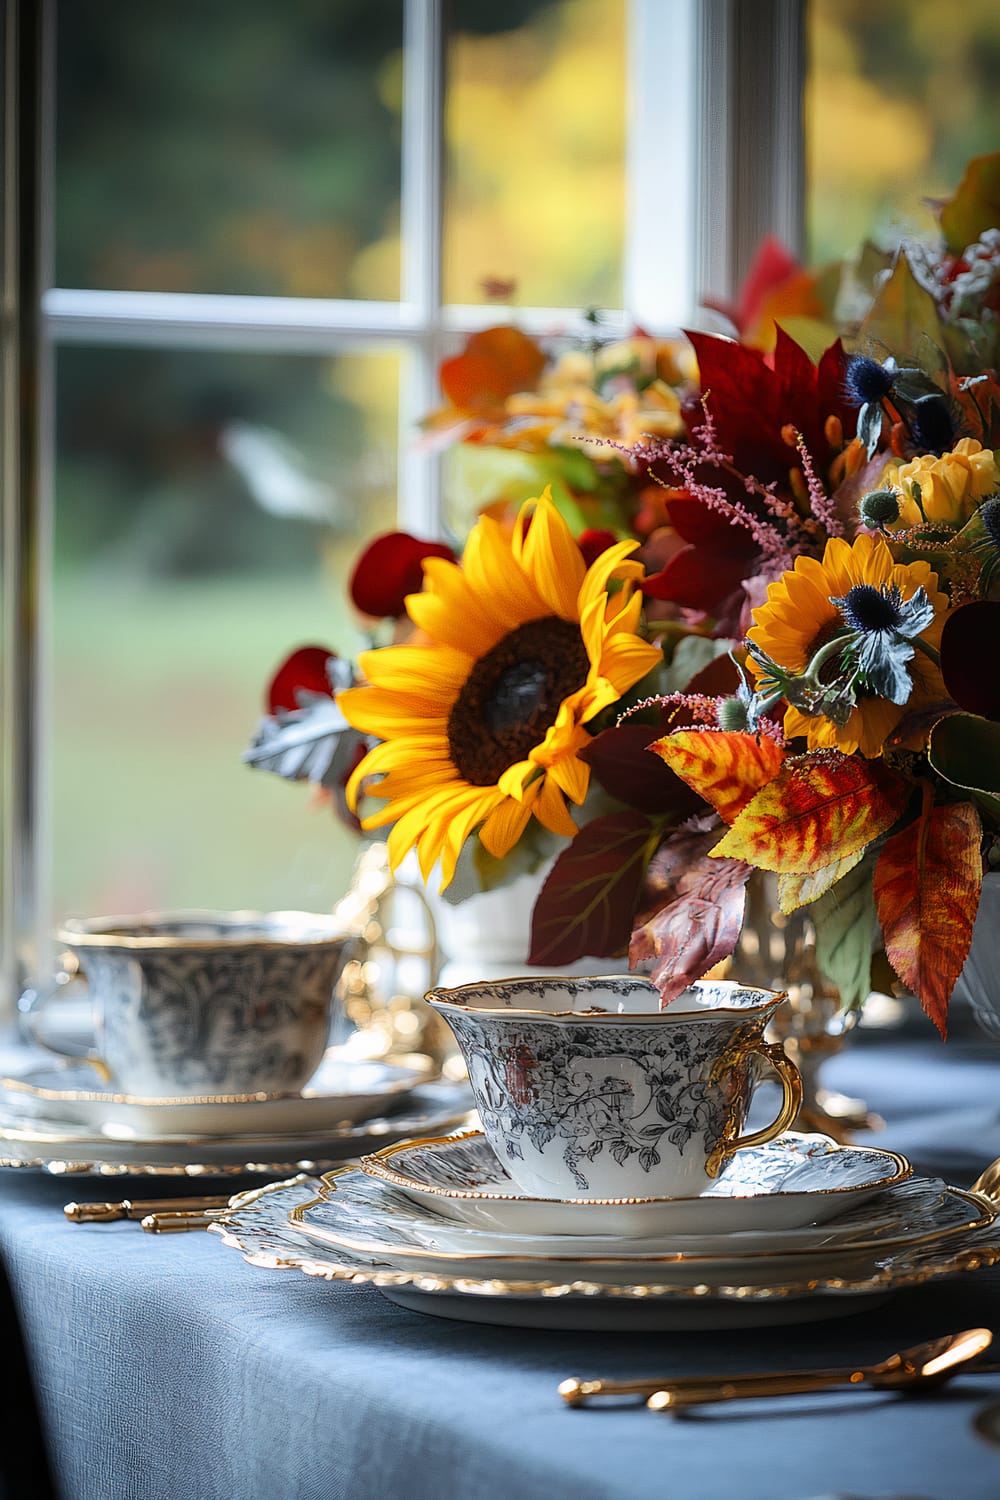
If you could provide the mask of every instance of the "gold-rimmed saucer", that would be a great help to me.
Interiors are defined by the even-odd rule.
[[[751,1284],[797,1267],[801,1273],[824,1274],[832,1267],[860,1266],[910,1245],[926,1245],[991,1225],[997,1206],[983,1196],[944,1186],[940,1181],[915,1177],[883,1196],[882,1219],[859,1224],[854,1216],[806,1230],[774,1230],[749,1236],[724,1234],[685,1238],[670,1234],[646,1239],[614,1236],[530,1235],[475,1228],[446,1219],[425,1204],[415,1204],[353,1166],[325,1173],[317,1199],[291,1210],[291,1224],[311,1241],[381,1261],[403,1270],[452,1271],[458,1264],[476,1276],[529,1278],[555,1274],[600,1282],[633,1276],[669,1273],[671,1279],[686,1283],[736,1276]]]
[[[318,1173],[383,1144],[425,1132],[456,1129],[468,1123],[471,1100],[464,1087],[431,1082],[410,1096],[404,1109],[357,1123],[302,1135],[234,1135],[227,1138],[190,1136],[145,1138],[116,1138],[49,1120],[0,1114],[0,1167],[42,1171],[51,1175],[141,1176],[287,1175],[305,1168]]]
[[[225,1095],[142,1097],[125,1093],[104,1082],[87,1063],[43,1064],[0,1078],[0,1108],[105,1133],[116,1133],[121,1138],[305,1133],[352,1124],[385,1110],[390,1101],[399,1101],[435,1074],[430,1058],[389,1061],[362,1060],[339,1048],[330,1048],[312,1079],[300,1092],[276,1094],[256,1093]]]
[[[522,1234],[616,1235],[634,1239],[666,1235],[726,1234],[793,1229],[830,1220],[907,1180],[913,1169],[904,1156],[881,1148],[842,1146],[825,1136],[788,1132],[769,1143],[737,1152],[710,1189],[698,1197],[672,1198],[580,1199],[539,1198],[519,1190],[483,1133],[473,1130],[455,1138],[412,1140],[362,1158],[363,1171],[444,1217],[475,1228]]]

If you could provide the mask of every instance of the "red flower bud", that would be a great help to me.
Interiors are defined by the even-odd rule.
[[[454,552],[445,544],[420,540],[402,532],[393,532],[378,537],[365,548],[354,567],[349,586],[350,596],[355,606],[362,614],[377,618],[401,618],[405,613],[405,598],[407,594],[420,592],[423,582],[423,558],[438,557],[456,561]]]
[[[326,647],[306,646],[296,650],[280,666],[269,684],[267,696],[268,711],[272,716],[281,711],[293,711],[301,706],[297,696],[300,691],[334,696],[326,664],[337,655]]]

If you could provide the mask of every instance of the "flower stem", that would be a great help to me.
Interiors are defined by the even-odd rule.
[[[921,638],[916,636],[911,638],[911,644],[918,649],[932,661],[934,665],[940,667],[940,653],[928,643]]]

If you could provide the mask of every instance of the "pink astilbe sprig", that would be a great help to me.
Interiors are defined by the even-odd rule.
[[[659,709],[663,716],[664,727],[668,729],[679,713],[686,711],[693,724],[722,732],[741,727],[749,729],[752,734],[765,736],[781,746],[785,745],[785,737],[781,724],[762,713],[753,715],[752,725],[727,722],[733,717],[745,717],[751,695],[742,689],[738,694],[714,696],[698,693],[677,692],[663,695],[652,695],[635,703],[622,712],[616,720],[616,728],[620,726],[633,715],[642,710]]]
[[[793,501],[778,494],[774,483],[764,484],[753,475],[743,473],[718,442],[715,424],[707,403],[707,395],[702,401],[703,423],[684,440],[664,439],[648,434],[630,448],[622,446],[621,451],[646,465],[652,479],[663,487],[683,489],[687,496],[746,531],[759,551],[762,571],[777,573],[791,566],[798,553],[816,551],[815,527],[798,514]],[[705,468],[717,470],[736,480],[760,505],[761,514],[729,494],[723,486],[710,483],[702,476]],[[656,472],[654,465],[664,466],[670,474],[669,484]]]
[[[834,537],[843,537],[846,533],[846,527],[837,513],[833,502],[816,473],[811,454],[801,433],[796,433],[796,446],[801,462],[802,472],[808,495],[810,509],[815,522],[827,538]]]

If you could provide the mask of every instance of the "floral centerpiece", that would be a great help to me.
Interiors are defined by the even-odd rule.
[[[345,665],[321,654],[304,699],[293,668],[251,755],[290,774],[289,744],[319,703],[329,725],[317,763],[369,829],[386,828],[394,864],[415,847],[425,880],[491,886],[529,859],[558,853],[534,908],[530,960],[553,968],[586,954],[627,954],[659,983],[665,1001],[731,954],[741,931],[746,885],[754,869],[772,872],[783,912],[806,907],[815,919],[820,963],[849,1008],[864,1002],[877,946],[944,1033],[949,996],[969,950],[982,875],[1000,847],[1000,690],[989,662],[1000,641],[1000,392],[995,373],[1000,283],[999,156],[976,161],[941,216],[942,242],[932,251],[893,257],[864,320],[814,359],[778,325],[769,351],[705,333],[688,335],[698,374],[674,352],[665,371],[655,342],[638,340],[626,358],[589,349],[570,362],[539,363],[512,330],[477,336],[444,374],[448,408],[429,425],[489,449],[520,448],[552,466],[549,487],[516,507],[503,493],[472,526],[461,558],[426,556],[412,539],[389,539],[423,581],[384,612],[398,615],[395,644],[362,654],[358,681],[346,686]]]

